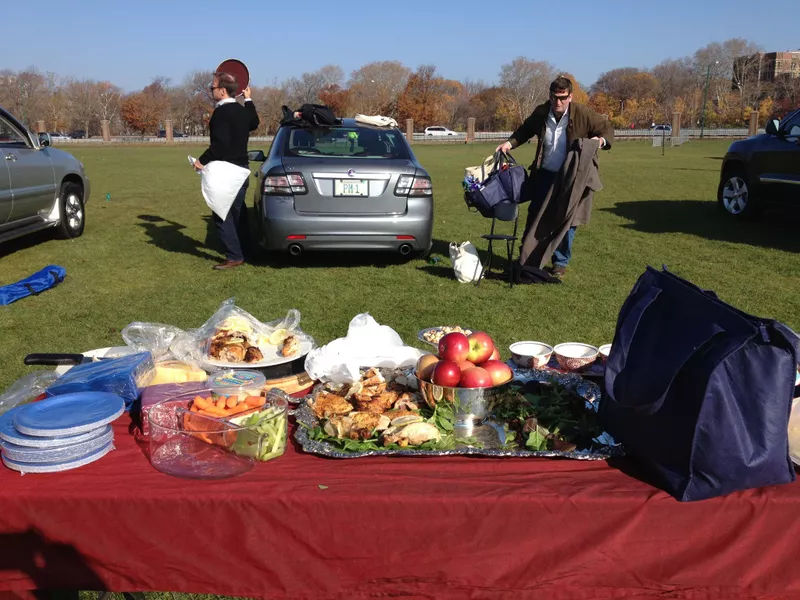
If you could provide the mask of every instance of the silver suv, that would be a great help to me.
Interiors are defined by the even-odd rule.
[[[51,137],[46,133],[35,135],[0,106],[0,243],[40,230],[53,227],[57,228],[61,237],[68,238],[78,237],[83,233],[85,222],[85,205],[90,195],[90,183],[82,163],[68,153],[51,147]]]

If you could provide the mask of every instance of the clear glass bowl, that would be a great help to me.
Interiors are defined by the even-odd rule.
[[[149,458],[152,465],[160,471],[177,477],[207,479],[220,479],[241,475],[251,470],[257,461],[270,460],[284,454],[288,432],[288,403],[281,393],[270,392],[267,402],[258,412],[228,419],[205,416],[191,411],[192,401],[197,396],[210,396],[210,390],[187,393],[161,402],[150,408],[147,415],[148,423]]]

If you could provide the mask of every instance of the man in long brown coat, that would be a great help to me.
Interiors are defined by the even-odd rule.
[[[568,150],[576,139],[587,138],[599,140],[601,149],[609,149],[613,141],[614,131],[610,121],[587,106],[572,102],[573,83],[566,77],[558,77],[551,83],[549,100],[535,108],[533,112],[511,136],[508,140],[497,147],[497,151],[506,153],[537,135],[538,142],[534,161],[530,168],[529,195],[531,199],[525,233],[527,234],[541,204],[548,195],[565,161]],[[569,229],[553,254],[550,272],[557,277],[562,277],[571,258],[576,226]]]

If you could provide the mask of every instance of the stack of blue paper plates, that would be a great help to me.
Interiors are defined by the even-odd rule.
[[[97,460],[113,449],[113,430],[109,424],[124,412],[124,400],[116,394],[101,392],[81,392],[51,397],[35,403],[17,407],[0,416],[0,447],[3,462],[7,467],[25,473],[57,472],[76,468]]]

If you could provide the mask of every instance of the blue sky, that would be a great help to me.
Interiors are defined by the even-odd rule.
[[[711,42],[742,36],[770,50],[800,49],[797,27],[799,0],[773,0],[757,5],[745,0],[664,1],[642,0],[573,0],[561,3],[532,1],[497,3],[472,0],[406,0],[392,4],[357,0],[290,2],[193,1],[175,0],[94,1],[8,0],[2,3],[4,55],[0,67],[18,70],[30,67],[80,78],[107,79],[129,91],[140,89],[156,76],[168,76],[177,84],[192,70],[211,70],[226,57],[241,58],[250,69],[253,84],[266,85],[329,64],[339,64],[347,74],[369,61],[397,59],[413,69],[422,64],[434,64],[445,78],[497,81],[500,66],[518,56],[550,61],[559,69],[572,72],[583,85],[591,84],[601,72],[621,66],[650,67],[664,59],[684,56]]]

